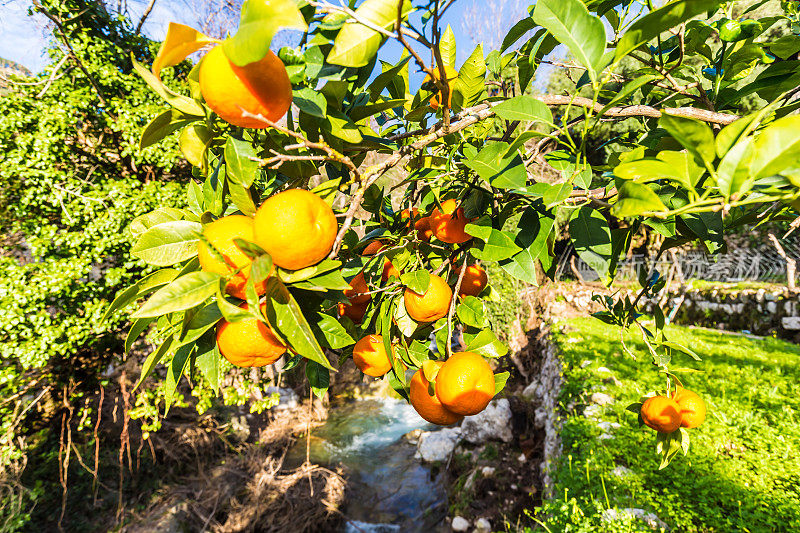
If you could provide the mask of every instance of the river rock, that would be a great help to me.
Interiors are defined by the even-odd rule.
[[[646,523],[651,528],[655,530],[667,530],[669,529],[666,523],[653,513],[644,510],[644,509],[633,508],[613,509],[614,508],[603,511],[602,520],[606,522],[614,522],[620,520],[624,514],[630,515]]]
[[[297,407],[299,403],[298,395],[291,389],[287,388],[267,387],[264,391],[264,396],[268,396],[274,393],[278,393],[280,397],[279,402],[273,409],[277,410],[292,409]]]
[[[424,432],[420,434],[417,446],[417,452],[415,456],[427,462],[434,462],[447,460],[460,440],[462,432],[461,428],[447,428],[436,431]]]
[[[460,516],[456,516],[452,519],[451,526],[452,531],[457,532],[463,532],[468,530],[470,526],[470,522],[466,519]]]
[[[474,533],[491,533],[492,529],[491,524],[488,519],[484,518],[479,518],[476,522],[475,526]]]
[[[609,405],[614,403],[614,398],[606,393],[596,392],[591,395],[590,400],[593,403],[599,405]]]
[[[396,533],[401,531],[401,527],[399,525],[378,523],[369,523],[353,520],[349,520],[346,524],[345,533]]]
[[[513,438],[511,426],[512,413],[507,399],[503,398],[489,403],[486,409],[477,415],[465,417],[461,425],[462,437],[467,441],[473,444],[481,444],[489,440],[500,440],[504,442],[510,442]]]

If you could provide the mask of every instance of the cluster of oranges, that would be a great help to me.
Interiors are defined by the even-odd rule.
[[[695,428],[702,424],[706,415],[706,407],[702,398],[693,392],[679,387],[676,391],[670,392],[668,396],[657,395],[649,398],[642,404],[640,411],[641,418],[645,425],[661,433],[672,433],[681,427],[688,428]]]
[[[271,255],[274,266],[289,270],[297,270],[317,264],[331,252],[338,226],[333,210],[312,192],[291,188],[264,201],[252,219],[242,215],[226,216],[204,226],[203,237],[197,246],[201,269],[227,276],[226,292],[244,301],[252,260],[236,243],[235,238],[254,243]],[[238,67],[227,58],[222,47],[215,47],[203,58],[199,75],[200,89],[206,103],[219,117],[231,124],[247,128],[266,128],[269,124],[258,116],[274,122],[286,114],[292,102],[292,88],[284,66],[274,53],[268,52],[262,60]],[[410,401],[423,418],[436,424],[450,424],[484,409],[494,394],[494,375],[488,363],[481,356],[468,352],[454,354],[445,362],[429,362],[428,377],[420,368],[410,383]],[[245,367],[273,364],[288,349],[279,336],[263,321],[249,318],[238,322],[222,321],[217,330],[217,343],[221,354],[233,364]],[[427,216],[420,216],[416,208],[400,215],[415,230],[419,240],[427,242],[434,238],[446,244],[461,244],[472,238],[464,229],[470,221],[455,199],[447,199]],[[429,323],[447,316],[453,295],[452,289],[442,277],[431,273],[428,289],[421,294],[406,288],[403,297],[407,312],[416,322]],[[353,348],[353,361],[366,376],[381,377],[392,369],[382,336],[371,334],[360,339]],[[350,288],[343,292],[349,301],[338,305],[338,313],[360,323],[372,298],[362,270],[350,282]],[[476,296],[486,287],[486,272],[478,265],[468,265],[458,292],[462,296]],[[381,282],[400,277],[401,272],[385,257]],[[384,250],[388,244],[377,240],[368,244],[361,255],[372,256]],[[255,284],[257,295],[266,292],[266,279]],[[431,99],[432,108],[440,105],[438,94]],[[458,76],[451,68],[447,73],[449,80]],[[455,275],[461,275],[460,267],[455,267]]]
[[[338,225],[332,209],[317,195],[301,189],[291,189],[273,196],[264,201],[252,219],[243,215],[228,215],[204,226],[203,237],[198,244],[198,258],[202,270],[230,277],[226,286],[227,293],[244,300],[252,259],[240,249],[234,239],[239,239],[255,243],[272,256],[273,265],[290,270],[298,270],[318,263],[329,254],[335,241]],[[254,318],[235,322],[223,321],[217,331],[217,342],[220,352],[233,364],[246,367],[267,365],[276,361],[287,349],[274,332],[262,322]],[[266,280],[256,285],[256,292],[260,295],[266,291]]]

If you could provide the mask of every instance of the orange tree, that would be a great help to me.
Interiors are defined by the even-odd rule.
[[[792,215],[800,195],[800,68],[800,25],[796,2],[784,2],[779,12],[761,18],[729,1],[673,0],[660,7],[621,0],[540,0],[510,30],[499,50],[485,51],[479,44],[457,71],[455,34],[439,22],[454,0],[369,0],[348,6],[313,0],[245,0],[237,33],[222,42],[173,23],[151,69],[133,60],[136,70],[169,106],[145,128],[140,144],[147,147],[179,129],[181,150],[194,167],[185,209],[160,208],[133,221],[133,256],[159,268],[120,293],[109,312],[143,299],[134,314],[127,346],[153,324],[160,344],[145,360],[140,383],[160,364],[166,366],[165,392],[167,407],[181,378],[217,391],[224,364],[264,365],[286,349],[282,372],[302,364],[313,391],[322,396],[336,367],[352,356],[366,374],[384,377],[428,419],[448,424],[480,411],[503,386],[509,373],[493,375],[486,361],[508,352],[489,325],[483,301],[492,289],[480,265],[495,263],[518,280],[537,285],[553,272],[553,244],[559,221],[565,221],[575,251],[608,282],[636,233],[645,226],[664,237],[661,251],[697,240],[712,254],[724,251],[726,230]],[[700,357],[665,337],[663,312],[644,317],[639,301],[664,287],[658,271],[642,270],[637,298],[596,297],[607,308],[595,316],[613,326],[640,330],[655,369],[665,376],[665,390],[651,392],[672,412],[644,397],[643,422],[659,430],[657,450],[666,461],[689,445],[675,398],[680,368]],[[558,44],[566,45],[579,93],[531,95],[528,87],[537,68]],[[188,75],[189,93],[179,94],[162,85],[159,74],[197,50],[211,48]],[[588,142],[603,123],[627,120],[628,130],[600,148]],[[271,38],[280,27],[303,31],[301,45],[270,52]],[[405,55],[395,64],[380,60],[379,49],[388,39],[401,43]],[[412,92],[409,71],[425,73],[421,89]],[[464,355],[452,356],[453,332],[460,332]],[[557,179],[541,180],[540,165],[548,166]]]

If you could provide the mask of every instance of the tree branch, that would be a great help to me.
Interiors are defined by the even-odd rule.
[[[143,26],[143,25],[154,7],[156,0],[150,0],[150,1],[142,16],[139,21],[135,30],[135,35],[139,35]]]

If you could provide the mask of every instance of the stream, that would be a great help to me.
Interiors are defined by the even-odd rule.
[[[343,512],[348,519],[343,531],[379,533],[447,530],[444,521],[447,511],[447,497],[441,472],[436,472],[413,457],[417,448],[402,437],[414,429],[429,429],[433,427],[417,415],[413,408],[405,402],[391,398],[371,398],[348,402],[331,408],[326,424],[312,430],[310,446],[310,458],[312,462],[335,467],[340,465],[345,469],[348,482],[347,497]],[[301,438],[290,451],[286,461],[290,464],[300,464],[305,460],[306,440]]]

